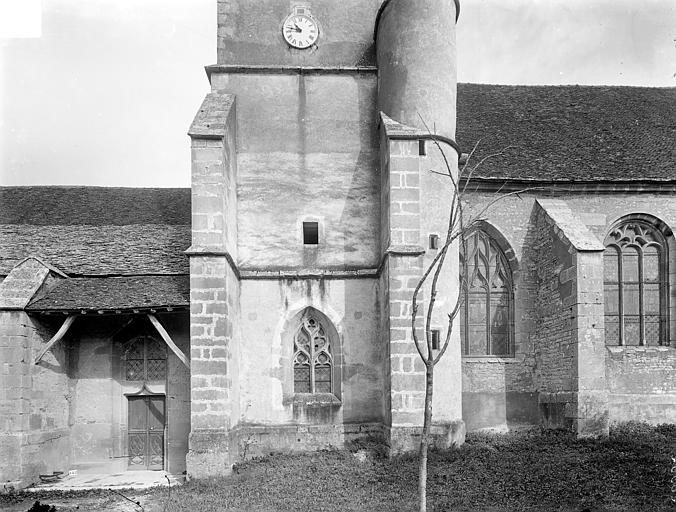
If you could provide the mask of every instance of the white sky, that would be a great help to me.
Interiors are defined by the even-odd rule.
[[[75,185],[189,187],[190,159],[187,129],[209,85],[202,66],[216,62],[216,0],[0,0],[0,185]],[[512,84],[601,84],[676,87],[676,0],[461,0],[461,15],[458,27],[459,81],[465,82]]]

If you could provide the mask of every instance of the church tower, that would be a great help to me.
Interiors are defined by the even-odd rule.
[[[436,135],[455,173],[458,153],[455,143],[455,25],[459,6],[452,0],[239,1],[218,0],[218,63],[206,67],[211,87],[190,128],[192,165],[191,321],[191,428],[188,473],[195,477],[225,473],[244,456],[276,451],[338,447],[358,435],[381,436],[394,453],[413,449],[423,419],[424,370],[411,341],[409,304],[414,284],[436,252],[429,245],[430,235],[443,235],[451,186],[430,169],[446,170],[438,147],[430,140]],[[434,432],[440,445],[462,441],[460,351],[457,335],[436,371]],[[440,328],[457,288],[457,249],[453,250],[438,307]]]

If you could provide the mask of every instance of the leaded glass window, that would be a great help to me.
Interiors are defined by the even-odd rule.
[[[513,304],[512,277],[504,253],[485,232],[478,230],[466,237],[460,252],[461,278],[465,285],[460,308],[460,333],[463,346],[463,354],[469,356],[505,356],[513,354],[512,328]]]
[[[330,341],[325,329],[317,318],[311,314],[302,317],[301,325],[294,338],[294,354],[293,358],[294,376],[294,393],[331,393],[333,389],[333,359]]]
[[[606,239],[604,257],[605,337],[607,345],[658,345],[666,342],[666,264],[666,245],[663,236],[650,224],[640,221],[631,221],[620,225],[612,230]]]
[[[126,349],[124,354],[125,366],[125,379],[128,381],[153,381],[164,380],[166,376],[166,361],[167,357],[165,345],[152,337],[144,336],[136,339],[129,344]]]

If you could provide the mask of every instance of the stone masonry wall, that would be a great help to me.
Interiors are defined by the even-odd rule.
[[[196,477],[229,473],[231,467],[229,430],[236,423],[239,414],[236,383],[238,378],[237,320],[239,316],[239,281],[233,267],[237,249],[237,193],[236,130],[234,97],[224,94],[211,94],[205,100],[204,106],[212,102],[219,119],[208,118],[212,113],[206,106],[199,112],[191,128],[192,144],[192,213],[193,221],[192,244],[188,252],[190,259],[190,293],[191,429],[188,455],[186,459],[188,475]]]
[[[429,232],[439,232],[439,226],[433,216],[423,214],[421,184],[421,169],[427,172],[429,166],[439,165],[438,161],[432,162],[419,153],[419,141],[415,140],[389,140],[389,167],[382,172],[388,172],[388,203],[382,206],[387,212],[388,236],[389,240],[387,269],[388,275],[388,314],[390,349],[389,377],[390,387],[390,449],[392,454],[412,450],[424,416],[425,378],[425,369],[413,342],[411,330],[411,300],[415,288],[422,274],[426,240]],[[464,440],[464,427],[460,421],[459,394],[460,381],[458,372],[452,372],[452,359],[458,364],[457,355],[453,353],[457,346],[453,346],[447,361],[439,364],[435,388],[433,422],[437,423],[434,429],[435,440],[441,447]],[[420,293],[419,298],[418,338],[424,340],[423,326],[427,293]],[[439,297],[440,309],[449,303],[447,295],[451,294],[442,283],[443,293]],[[457,252],[450,251],[448,264],[452,269],[457,263]],[[457,395],[453,400],[454,388]]]
[[[673,346],[625,346],[623,347],[608,347],[606,362],[606,378],[608,383],[609,401],[609,418],[611,422],[634,421],[645,421],[653,424],[666,423],[676,423],[676,351]]]
[[[388,293],[390,360],[389,364],[391,417],[391,450],[395,453],[408,449],[410,427],[416,427],[422,424],[424,405],[425,376],[424,367],[415,348],[411,332],[411,298],[415,287],[422,273],[422,251],[418,244],[420,240],[420,212],[419,161],[416,141],[388,141],[389,168],[382,171],[388,173],[388,203],[381,207],[387,211],[389,229],[388,266]]]
[[[501,234],[512,249],[520,266],[519,276],[515,281],[515,357],[506,365],[499,361],[486,362],[464,361],[463,390],[467,393],[489,395],[504,389],[505,394],[518,392],[537,393],[540,385],[531,378],[535,373],[534,355],[537,327],[539,287],[533,250],[536,230],[532,227],[537,218],[533,215],[535,195],[542,197],[550,194],[566,203],[575,214],[578,223],[594,234],[598,242],[602,242],[611,226],[617,219],[636,214],[653,216],[663,222],[672,232],[676,224],[676,205],[671,197],[650,193],[600,193],[593,191],[582,193],[558,192],[554,189],[546,192],[522,194],[501,199],[486,215],[487,223]],[[650,421],[671,417],[669,412],[675,402],[674,389],[662,375],[668,372],[675,358],[673,348],[634,349],[629,347],[609,347],[599,351],[605,354],[605,364],[597,358],[594,367],[589,358],[581,358],[581,363],[587,362],[591,381],[598,378],[599,366],[607,366],[606,375],[610,421],[624,421],[632,419],[643,419]],[[596,290],[586,290],[597,294],[596,299],[590,296],[589,301],[579,299],[577,313],[588,318],[588,324],[572,325],[580,333],[587,329],[594,340],[596,358],[599,352],[598,343],[602,333],[603,310],[598,303],[600,290],[602,296],[602,277],[597,274],[603,263],[598,261],[590,266],[600,265],[591,280],[586,278],[587,286],[595,282]],[[674,298],[676,263],[673,235],[669,235],[670,296]],[[494,193],[470,193],[466,197],[470,212],[473,205],[480,205],[495,197]],[[672,346],[674,341],[675,300],[670,300],[670,332]]]
[[[42,347],[58,329],[64,319],[46,324],[40,323],[21,310],[50,275],[50,270],[37,259],[29,258],[15,267],[0,285],[0,462],[0,480],[10,486],[22,487],[35,482],[40,473],[67,470],[70,461],[69,412],[68,403],[70,399],[67,371],[68,364],[63,342],[53,347],[44,357],[40,365],[33,364]]]
[[[544,422],[550,426],[565,426],[574,408],[577,371],[575,367],[576,359],[576,349],[573,336],[574,300],[574,281],[575,275],[573,249],[559,234],[553,221],[544,211],[536,211],[532,228],[535,232],[525,267],[527,272],[532,272],[537,286],[535,301],[536,307],[532,336],[536,361],[536,379]]]
[[[0,481],[13,483],[20,487],[36,482],[39,474],[55,471],[67,471],[70,463],[69,402],[70,398],[67,371],[67,356],[62,342],[48,352],[39,366],[33,363],[38,352],[60,325],[42,325],[21,311],[0,311],[0,359],[2,366],[0,373],[0,461]]]
[[[235,356],[235,319],[238,314],[239,283],[225,256],[192,256],[191,261],[191,419],[190,450],[187,460],[189,474],[195,477],[226,473],[230,470],[228,433],[236,418],[237,397],[234,384],[237,380]]]

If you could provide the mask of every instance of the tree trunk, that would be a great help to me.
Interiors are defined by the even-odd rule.
[[[424,419],[421,439],[419,459],[419,484],[418,488],[419,500],[419,512],[426,512],[427,490],[427,469],[428,449],[430,442],[430,430],[432,418],[433,379],[434,364],[430,361],[426,363],[426,381],[424,411]]]

